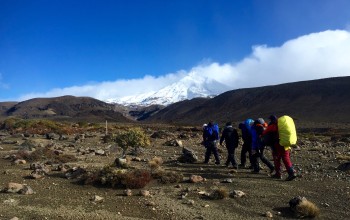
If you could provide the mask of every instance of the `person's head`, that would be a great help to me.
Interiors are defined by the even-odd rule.
[[[270,123],[277,123],[277,117],[274,115],[270,115],[269,117]]]
[[[226,126],[232,126],[232,122],[228,122],[227,121]]]
[[[213,126],[213,121],[209,121],[208,126],[211,127]]]
[[[204,130],[207,126],[206,122],[205,125],[204,123],[202,127]]]

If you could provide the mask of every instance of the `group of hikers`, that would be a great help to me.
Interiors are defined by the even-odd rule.
[[[208,164],[212,153],[215,159],[215,164],[220,165],[220,160],[217,145],[225,143],[227,150],[227,159],[225,163],[226,166],[232,165],[235,169],[242,168],[251,168],[253,173],[259,173],[261,169],[259,160],[268,167],[272,178],[282,179],[281,160],[282,160],[288,173],[287,181],[291,181],[297,177],[290,158],[291,145],[296,143],[296,133],[293,119],[288,116],[283,116],[279,118],[272,114],[269,118],[270,121],[268,125],[262,117],[255,120],[251,119],[247,119],[243,122],[239,124],[239,129],[241,130],[243,143],[240,158],[241,163],[237,164],[235,157],[235,151],[239,144],[239,136],[237,130],[233,127],[232,122],[227,122],[220,136],[219,126],[211,121],[207,124],[203,124],[203,143],[206,148],[204,164]],[[264,149],[269,146],[272,150],[273,164],[264,156]],[[250,167],[246,167],[247,155],[249,155]]]

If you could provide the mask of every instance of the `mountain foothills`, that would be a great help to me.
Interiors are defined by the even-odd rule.
[[[36,98],[17,103],[7,103],[9,102],[0,103],[1,115],[2,118],[12,116],[26,119],[41,118],[45,118],[58,120],[77,121],[102,122],[105,120],[120,122],[133,122],[123,115],[124,109],[119,106],[106,103],[99,100],[87,97],[61,96],[63,97],[47,98]]]
[[[262,117],[265,118],[272,114],[281,115],[287,114],[300,121],[313,122],[350,122],[350,77],[337,77],[324,79],[253,88],[233,90],[221,94],[213,98],[195,98],[178,102],[165,106],[160,105],[136,106],[106,103],[89,97],[81,97],[67,96],[52,98],[37,98],[21,102],[4,102],[0,103],[0,113],[2,118],[13,116],[21,118],[47,118],[59,120],[78,121],[82,120],[92,122],[103,122],[106,120],[117,122],[130,122],[141,121],[149,123],[169,123],[195,125],[204,123],[209,120],[213,120],[222,123],[229,121],[240,121],[249,117],[254,118]],[[207,89],[200,89],[197,83],[195,88],[188,88],[188,91],[202,91]],[[177,90],[173,86],[172,90]]]

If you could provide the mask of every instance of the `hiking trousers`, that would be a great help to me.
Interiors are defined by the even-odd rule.
[[[255,172],[259,172],[260,170],[259,161],[259,157],[263,163],[272,171],[274,170],[274,166],[264,155],[264,149],[260,149],[253,155],[252,156],[253,168]]]
[[[232,166],[236,167],[237,165],[237,163],[235,157],[235,149],[236,151],[235,147],[231,146],[227,147],[227,149],[228,154],[227,159],[225,165],[228,166],[231,162]]]
[[[253,164],[252,161],[251,146],[251,142],[244,142],[242,146],[241,155],[241,165],[245,166],[246,164],[246,155],[248,152],[249,160],[251,165]]]
[[[215,141],[208,141],[208,144],[207,142],[206,146],[205,161],[203,162],[208,163],[209,161],[210,157],[213,152],[215,159],[216,162],[214,163],[219,164],[220,162],[220,160],[218,151],[217,146],[217,142]]]
[[[278,144],[276,144],[273,153],[276,175],[281,176],[281,158],[287,171],[289,175],[293,174],[294,173],[294,169],[292,163],[290,159],[290,150],[285,150],[284,147]]]

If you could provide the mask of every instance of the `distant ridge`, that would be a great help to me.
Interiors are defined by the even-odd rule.
[[[324,122],[350,122],[350,77],[337,77],[324,79],[283,84],[272,86],[233,90],[226,92],[211,99],[196,99],[179,102],[168,106],[155,114],[145,121],[150,122],[176,123],[187,124],[201,124],[210,120],[217,121],[223,123],[227,121],[240,121],[249,118],[267,117],[272,114],[279,116],[286,114],[290,115],[297,120]]]
[[[13,103],[13,107],[9,107],[9,104],[1,103],[2,108],[0,113],[2,117],[15,116],[21,118],[43,118],[65,120],[72,120],[74,121],[81,120],[93,122],[107,120],[123,122],[131,122],[131,120],[127,118],[117,110],[115,105],[112,105],[93,98],[87,97],[61,96],[63,97],[47,98],[36,98],[17,103]]]

